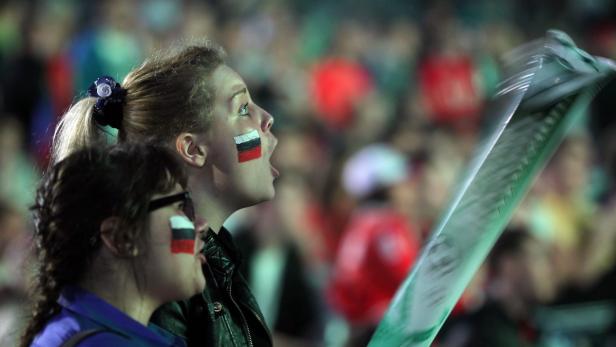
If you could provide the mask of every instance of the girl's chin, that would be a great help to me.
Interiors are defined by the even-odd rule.
[[[260,186],[253,184],[251,186],[252,189],[242,194],[232,201],[227,201],[231,207],[232,205],[236,211],[238,210],[256,205],[260,203],[272,200],[275,196],[275,191],[274,184],[273,180],[268,182],[266,181]],[[254,189],[255,187],[260,189]]]
[[[253,206],[257,205],[261,203],[267,202],[273,200],[275,194],[271,193],[273,194],[268,194],[261,197],[257,199],[255,199],[250,203],[240,208],[244,208]]]
[[[264,193],[262,198],[258,203],[269,201],[275,198],[275,189],[272,183],[271,187],[269,187],[268,191]]]
[[[198,283],[197,287],[197,291],[194,295],[202,293],[206,288],[206,283],[204,278],[203,280]]]

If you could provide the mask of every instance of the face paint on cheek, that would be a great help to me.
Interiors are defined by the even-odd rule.
[[[252,160],[261,157],[261,142],[259,134],[257,130],[253,130],[249,132],[241,135],[239,135],[234,137],[234,139],[238,153],[238,160],[240,163]]]
[[[186,253],[194,255],[195,241],[195,228],[193,223],[185,216],[171,216],[170,221],[172,234],[171,247],[171,253]]]

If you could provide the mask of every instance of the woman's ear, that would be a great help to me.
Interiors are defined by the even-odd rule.
[[[113,231],[120,225],[120,219],[117,217],[108,217],[101,223],[100,230],[101,239],[103,243],[113,255],[120,257],[134,257],[139,254],[139,250],[134,240],[127,240],[126,234]]]
[[[184,162],[191,166],[200,168],[205,165],[207,154],[207,147],[200,136],[190,133],[182,133],[176,138],[175,145],[176,150]]]
[[[100,231],[101,239],[106,247],[115,255],[121,255],[122,253],[118,244],[118,240],[116,238],[116,233],[112,232],[119,226],[119,219],[116,217],[109,217],[104,219],[100,226]]]

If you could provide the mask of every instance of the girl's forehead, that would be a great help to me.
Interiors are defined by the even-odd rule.
[[[221,65],[215,69],[212,75],[212,80],[217,90],[221,91],[220,95],[230,96],[234,93],[243,88],[245,88],[245,83],[239,74],[229,67],[225,65]]]

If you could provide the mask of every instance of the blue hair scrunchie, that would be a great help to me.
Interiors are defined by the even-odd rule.
[[[110,126],[117,129],[120,128],[123,116],[123,107],[126,95],[126,90],[110,76],[101,76],[92,83],[88,89],[89,96],[97,98],[93,113],[95,121],[102,126]]]

